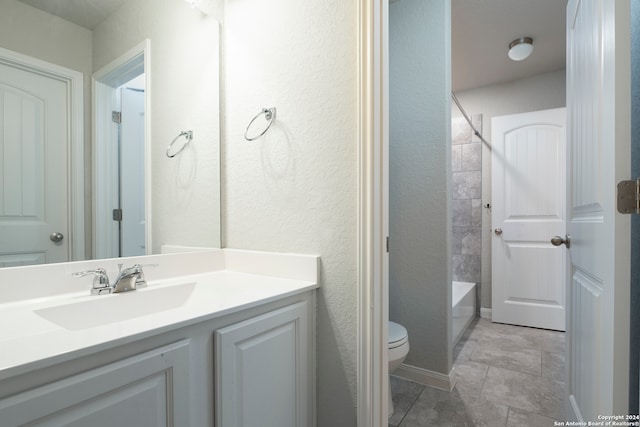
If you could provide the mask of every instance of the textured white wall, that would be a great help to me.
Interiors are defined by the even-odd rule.
[[[227,0],[225,23],[225,110],[223,154],[223,199],[224,247],[314,254],[321,255],[321,287],[318,293],[317,314],[317,409],[318,426],[356,426],[356,342],[357,332],[356,305],[357,133],[357,2],[338,0]],[[250,119],[264,107],[277,107],[277,120],[264,137],[252,142],[244,141],[243,134]]]
[[[403,0],[390,5],[390,244],[390,319],[404,325],[408,331],[411,349],[404,363],[448,375],[451,367],[450,329],[451,295],[451,192],[450,57],[450,1]]]
[[[566,91],[565,69],[507,83],[482,87],[461,92],[456,94],[463,107],[469,115],[482,114],[483,137],[491,143],[491,121],[493,117],[561,107],[566,105],[565,95]],[[483,209],[482,240],[482,274],[481,307],[490,308],[491,304],[491,212],[487,209]],[[491,148],[483,144],[482,198],[484,204],[491,203]],[[458,117],[462,116],[455,104],[452,104],[452,117]]]
[[[215,16],[207,17],[181,0],[137,0],[128,2],[94,30],[93,45],[93,68],[98,70],[147,38],[151,40],[151,99],[152,189],[153,253],[159,253],[161,244],[216,247],[220,245],[219,148],[220,133],[219,118],[219,25]],[[171,159],[164,154],[168,145],[182,130],[193,130],[194,139],[182,153]],[[216,13],[221,13],[222,7],[215,7]]]
[[[81,72],[88,76],[91,72],[91,56],[92,48],[91,31],[15,0],[0,0],[0,47],[15,51]]]

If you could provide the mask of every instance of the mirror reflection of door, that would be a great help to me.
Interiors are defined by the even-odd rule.
[[[149,221],[147,185],[145,165],[147,118],[145,114],[146,92],[146,80],[150,77],[145,71],[145,51],[148,47],[148,40],[94,74],[94,115],[93,172],[94,182],[93,235],[94,259],[143,255],[147,254]]]
[[[119,242],[120,256],[133,256],[145,254],[144,158],[144,74],[120,87],[121,119],[119,137],[119,207],[121,215],[121,220],[119,226]]]
[[[16,66],[12,61],[0,62],[0,267],[16,266],[68,261],[70,253],[69,240],[69,199],[67,186],[61,184],[68,182],[68,153],[69,139],[68,124],[71,116],[67,84],[49,73],[46,68],[55,66],[27,57],[20,56],[20,61],[25,61],[25,66]],[[13,53],[3,50],[3,57],[11,57]]]

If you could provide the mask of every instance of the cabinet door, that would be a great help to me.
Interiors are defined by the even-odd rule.
[[[149,427],[189,426],[189,341],[185,340],[95,369],[0,400],[0,424],[4,427],[22,426],[26,424],[30,426],[101,427],[126,426]]]
[[[290,427],[305,427],[313,425],[311,414],[312,382],[309,319],[308,302],[301,302],[227,327],[216,332],[216,418],[218,427],[263,427],[267,426]]]

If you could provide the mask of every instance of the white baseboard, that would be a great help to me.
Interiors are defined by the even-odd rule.
[[[492,310],[491,308],[487,308],[481,307],[480,312],[480,317],[486,319],[491,320],[492,318]]]
[[[448,375],[413,366],[411,365],[403,364],[395,370],[392,375],[411,381],[424,385],[451,392],[455,385],[455,369],[452,367]]]

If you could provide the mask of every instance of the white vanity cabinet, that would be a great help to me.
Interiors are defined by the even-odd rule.
[[[312,410],[313,389],[312,384],[313,379],[312,336],[309,305],[307,301],[303,301],[217,330],[215,336],[216,406],[216,426],[221,427],[262,427],[267,426],[290,427],[306,427],[314,425]]]
[[[174,327],[169,327],[64,355],[57,359],[39,362],[31,369],[23,369],[20,374],[0,379],[0,427],[34,426],[97,427],[131,426],[140,427],[193,427],[292,426],[309,427],[315,425],[314,402],[314,291],[306,291],[261,303],[212,318],[204,318]]]
[[[190,426],[190,414],[188,400],[183,397],[189,396],[189,340],[179,342],[80,373],[61,380],[34,388],[10,397],[0,400],[0,426],[9,427],[28,425],[33,426],[103,427],[124,426],[149,427],[168,426]]]

